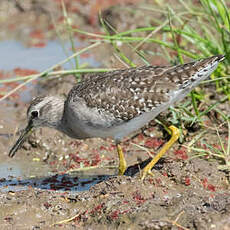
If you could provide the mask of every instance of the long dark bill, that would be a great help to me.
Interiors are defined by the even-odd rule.
[[[33,127],[31,119],[28,123],[27,127],[25,128],[18,139],[14,145],[11,149],[8,155],[9,157],[13,157],[17,151],[19,149],[26,139],[28,135],[32,129]]]

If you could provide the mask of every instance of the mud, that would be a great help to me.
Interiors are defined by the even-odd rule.
[[[211,112],[205,117],[204,127],[184,128],[184,137],[181,143],[175,144],[167,154],[153,169],[154,177],[147,177],[144,181],[140,181],[140,171],[149,160],[148,151],[155,154],[167,140],[168,136],[163,134],[162,128],[155,122],[125,140],[122,144],[129,167],[125,176],[117,176],[117,168],[118,160],[115,146],[112,140],[91,139],[83,141],[71,139],[54,130],[44,128],[34,131],[13,159],[8,159],[8,151],[18,136],[7,138],[5,134],[14,133],[26,125],[26,111],[30,100],[34,96],[47,93],[65,95],[76,82],[74,75],[66,77],[40,81],[33,85],[28,92],[29,96],[28,102],[24,100],[21,94],[11,97],[1,103],[0,110],[0,216],[0,229],[135,229],[184,229],[212,229],[225,230],[230,229],[230,210],[229,171],[223,168],[226,164],[220,157],[212,155],[189,148],[191,146],[197,149],[204,149],[208,150],[211,145],[217,152],[223,150],[218,140],[218,133],[223,142],[223,146],[227,150],[228,134],[228,126],[218,114]],[[50,21],[50,11],[55,15],[54,20],[63,21],[60,1],[27,1],[1,1],[0,8],[5,10],[1,12],[6,35],[1,39],[17,38],[26,46],[34,45],[38,47],[45,45],[46,41],[55,37],[55,32]],[[78,26],[90,31],[102,30],[97,19],[92,14],[98,1],[87,5],[88,1],[65,1],[69,13]],[[140,23],[144,15],[132,10],[122,14],[114,7],[105,6],[103,13],[119,31],[141,26],[140,24],[133,25],[133,16]],[[119,61],[111,56],[112,48],[107,44],[97,50],[92,51],[94,59],[101,62],[103,66],[124,67]],[[217,96],[211,84],[205,90],[211,104],[220,99],[223,95]],[[230,104],[226,101],[216,107],[227,115],[230,111]],[[165,60],[160,58],[150,61],[155,64],[165,64]],[[128,0],[122,8],[134,7]],[[168,111],[163,115],[171,120],[172,116]],[[38,31],[32,37],[28,31]],[[141,6],[136,1],[135,9]],[[1,89],[12,86],[4,85]],[[156,51],[158,47],[150,47]],[[151,19],[149,14],[145,19]],[[130,57],[135,54],[129,52]],[[126,21],[125,25],[120,23]]]

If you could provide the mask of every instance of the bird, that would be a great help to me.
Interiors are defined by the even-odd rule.
[[[214,56],[174,66],[146,66],[123,69],[116,70],[104,73],[93,74],[74,86],[65,98],[58,96],[39,96],[33,99],[27,111],[27,116],[28,122],[26,127],[22,132],[20,136],[9,152],[9,157],[13,157],[31,132],[32,128],[43,127],[48,127],[53,128],[61,132],[74,139],[84,139],[97,137],[102,138],[112,138],[115,142],[119,159],[118,174],[123,175],[127,167],[126,161],[121,146],[122,139],[146,125],[158,115],[172,105],[181,100],[195,87],[209,76],[216,69],[218,65],[225,57],[224,55],[216,55]],[[151,171],[153,167],[158,161],[178,139],[180,135],[179,129],[172,125],[168,127],[171,132],[171,137],[167,143],[165,143],[159,152],[144,168],[141,175],[142,180],[148,175],[154,175]]]

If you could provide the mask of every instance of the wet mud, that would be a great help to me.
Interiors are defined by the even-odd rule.
[[[117,176],[117,170],[118,160],[115,146],[112,140],[92,139],[83,141],[71,139],[59,132],[46,128],[35,130],[12,160],[8,156],[8,151],[17,138],[16,131],[25,127],[27,106],[33,97],[41,94],[66,95],[77,80],[73,75],[62,78],[38,81],[27,88],[27,96],[21,93],[16,93],[6,100],[0,102],[0,229],[131,229],[152,229],[156,230],[179,229],[209,229],[226,230],[230,229],[230,199],[229,170],[223,170],[225,162],[217,157],[187,147],[191,145],[199,149],[206,149],[210,146],[221,151],[218,134],[223,141],[223,145],[227,150],[228,132],[228,127],[214,112],[207,115],[205,121],[205,126],[185,129],[184,138],[180,143],[175,144],[153,169],[154,177],[148,177],[143,181],[139,180],[141,170],[150,158],[148,152],[155,154],[168,139],[159,123],[152,122],[149,126],[124,140],[122,146],[129,167],[124,176]],[[47,41],[56,37],[50,17],[54,15],[55,20],[63,21],[60,1],[27,1],[4,1],[0,3],[4,20],[0,22],[8,32],[1,39],[16,39],[26,46],[44,47]],[[69,13],[77,25],[88,31],[101,31],[98,18],[92,15],[97,6],[97,0],[89,6],[88,1],[65,1]],[[103,15],[107,17],[115,27],[121,26],[120,30],[130,29],[134,15],[139,23],[144,14],[135,14],[135,10],[121,15],[113,3],[102,9]],[[105,44],[101,49],[92,51],[93,59],[102,66],[123,67],[120,62],[112,57],[112,48]],[[5,70],[1,71],[0,78],[13,77],[14,73],[26,75],[31,68],[23,69],[19,67],[15,70],[13,66],[10,74]],[[212,100],[220,100],[211,86],[204,89]],[[139,1],[123,1],[122,8],[131,7],[138,8]],[[229,102],[224,102],[217,107],[225,113],[230,112]],[[152,64],[166,64],[165,60],[158,59],[152,60]],[[1,85],[1,90],[10,89],[18,85]],[[165,112],[164,117],[170,117],[169,112]],[[211,127],[206,133],[205,127]],[[82,36],[79,40],[86,42]],[[156,51],[158,47],[150,47]],[[218,127],[219,135],[214,127]],[[13,134],[10,138],[5,134]],[[198,138],[194,145],[191,143]],[[130,57],[135,54],[130,52]]]

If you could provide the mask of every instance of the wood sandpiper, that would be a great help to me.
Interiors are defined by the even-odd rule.
[[[148,66],[119,70],[93,75],[74,86],[69,93],[66,99],[54,96],[41,96],[34,99],[29,107],[27,112],[28,124],[13,147],[10,149],[9,156],[13,157],[28,135],[33,128],[44,126],[54,128],[64,133],[72,138],[83,139],[96,137],[105,138],[110,137],[114,139],[116,144],[119,160],[119,174],[123,175],[127,166],[120,144],[121,140],[126,136],[142,127],[152,120],[160,113],[165,110],[174,103],[179,101],[185,97],[188,93],[202,81],[208,77],[217,67],[218,63],[224,59],[224,55],[217,55],[208,58],[176,66]],[[179,131],[176,127],[171,125],[168,130],[171,130],[171,139],[164,145],[160,151],[143,170],[141,179],[144,179],[147,174],[151,174],[151,169],[168,149],[179,139]]]

